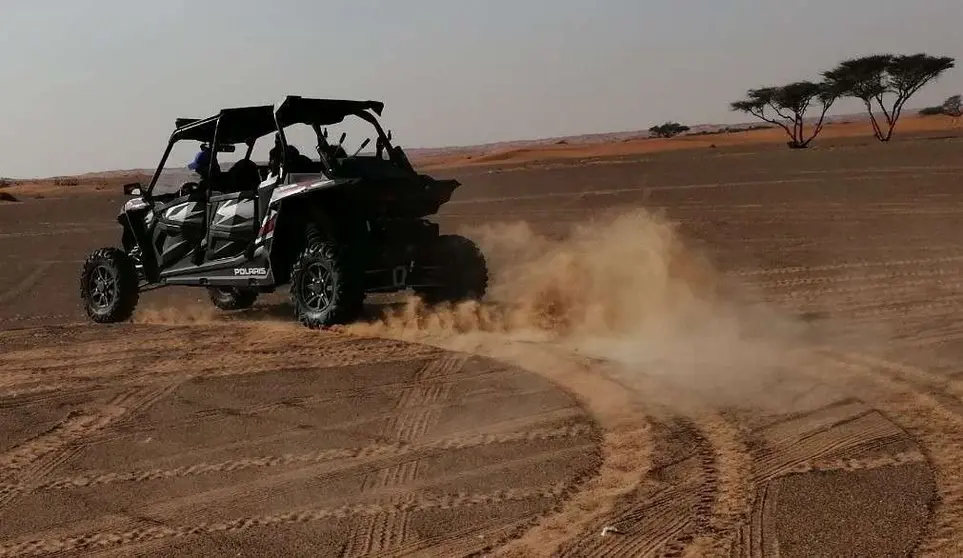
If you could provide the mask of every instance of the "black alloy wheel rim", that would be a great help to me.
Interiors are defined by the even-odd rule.
[[[333,272],[329,266],[323,263],[317,262],[310,265],[305,271],[304,280],[301,287],[301,296],[304,306],[312,312],[322,312],[330,306],[334,298],[334,289]]]
[[[117,296],[117,281],[114,274],[106,265],[101,265],[94,268],[89,281],[90,295],[90,299],[93,307],[97,310],[105,310],[111,307]]]

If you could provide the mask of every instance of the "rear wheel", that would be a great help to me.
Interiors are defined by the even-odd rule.
[[[250,289],[241,289],[234,287],[208,287],[209,297],[216,308],[226,311],[244,309],[250,308],[255,302],[258,296],[258,292]]]
[[[106,247],[91,253],[83,265],[80,281],[80,292],[86,314],[89,318],[98,323],[113,323],[127,320],[131,317],[139,299],[138,276],[133,259],[125,251],[112,247]]]
[[[365,296],[361,272],[346,250],[335,243],[315,241],[309,244],[293,265],[290,282],[296,317],[303,325],[313,328],[321,328],[347,323],[356,319],[361,315]]]
[[[436,287],[427,287],[415,290],[427,304],[452,303],[481,299],[486,293],[489,279],[486,259],[475,243],[468,238],[458,235],[441,235],[432,248],[428,261],[438,267],[437,276],[443,285]]]

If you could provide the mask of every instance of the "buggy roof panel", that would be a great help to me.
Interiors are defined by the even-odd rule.
[[[273,107],[269,105],[247,107],[229,108],[221,110],[219,114],[202,119],[177,118],[175,122],[176,129],[173,135],[175,140],[194,140],[208,143],[213,142],[216,129],[218,136],[218,144],[233,144],[249,142],[276,130]]]
[[[283,127],[293,124],[313,124],[321,126],[339,123],[348,115],[361,113],[367,110],[372,110],[380,117],[384,107],[384,103],[379,101],[366,101],[331,99],[305,98],[298,96],[287,96],[277,107],[275,111],[278,123]]]

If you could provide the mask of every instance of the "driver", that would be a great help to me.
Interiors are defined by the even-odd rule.
[[[203,143],[200,148],[200,150],[195,156],[192,162],[188,164],[188,168],[193,171],[199,177],[199,181],[188,189],[190,194],[200,194],[207,190],[213,191],[218,188],[213,182],[219,178],[221,174],[221,170],[218,162],[214,156],[209,144]]]
[[[200,178],[199,183],[195,186],[189,186],[185,185],[186,192],[182,192],[193,198],[206,190],[214,190],[209,180],[220,175],[220,167],[213,155],[209,145],[202,144],[199,151],[195,156],[192,162],[188,164],[188,168],[196,173]],[[200,265],[203,260],[203,256],[206,244],[206,238],[202,235],[200,238],[190,239],[194,250],[193,255],[193,260],[196,265]]]
[[[191,190],[203,191],[205,187],[212,189],[211,180],[216,179],[221,173],[221,168],[211,151],[211,147],[205,143],[201,143],[201,150],[194,156],[194,160],[189,163],[187,167],[200,177],[199,185]],[[211,166],[212,158],[214,164]]]
[[[200,150],[196,155],[194,159],[187,167],[194,171],[204,182],[210,178],[209,173],[213,168],[213,176],[220,174],[220,169],[216,160],[213,161],[213,167],[211,167],[212,154],[210,148],[207,144],[202,144]]]

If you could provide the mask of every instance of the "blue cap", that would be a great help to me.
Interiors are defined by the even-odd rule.
[[[189,169],[196,171],[202,170],[206,170],[209,166],[210,162],[210,150],[202,150],[197,153],[194,159],[188,166]]]

